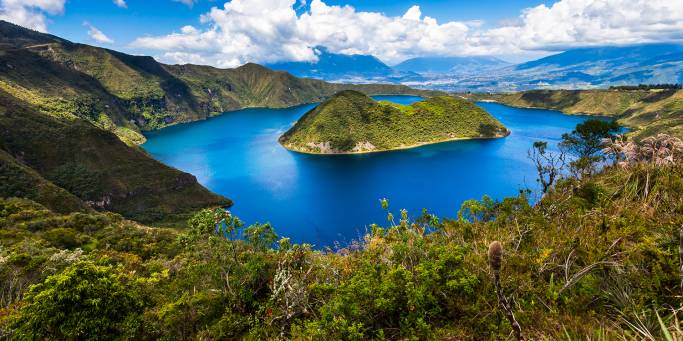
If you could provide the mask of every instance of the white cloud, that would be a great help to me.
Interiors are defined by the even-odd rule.
[[[0,19],[10,22],[42,32],[47,32],[46,14],[51,15],[58,15],[63,13],[65,0],[0,0]]]
[[[112,39],[107,36],[101,31],[89,23],[84,21],[83,25],[88,28],[88,34],[91,38],[100,43],[111,44],[114,42]]]
[[[178,32],[163,36],[137,38],[131,46],[163,51],[161,58],[170,62],[184,62],[197,61],[223,67],[235,66],[247,62],[270,62],[283,60],[306,61],[316,60],[315,46],[326,46],[331,52],[372,54],[389,63],[416,56],[429,55],[526,54],[539,51],[590,45],[620,44],[672,40],[683,40],[683,1],[659,0],[562,0],[549,7],[542,5],[524,10],[517,21],[508,22],[494,29],[483,29],[482,21],[452,22],[439,23],[436,19],[423,14],[419,6],[412,6],[401,16],[391,17],[380,13],[359,11],[349,6],[331,6],[320,0],[312,0],[307,11],[297,14],[304,0],[233,0],[224,4],[223,8],[215,8],[200,17],[204,27],[185,26]]]
[[[520,17],[520,24],[500,27],[488,31],[482,34],[482,40],[486,45],[497,46],[501,49],[510,48],[521,50],[562,49],[574,46],[584,46],[614,44],[625,44],[679,40],[683,40],[683,1],[659,0],[562,0],[549,7],[542,5],[525,10]]]
[[[126,4],[125,0],[113,0],[114,4],[119,7],[122,8],[127,8],[127,4]]]

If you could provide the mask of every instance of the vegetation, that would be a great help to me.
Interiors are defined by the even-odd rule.
[[[0,197],[21,197],[28,198],[42,204],[55,212],[65,213],[88,210],[88,206],[81,200],[73,194],[66,190],[60,187],[55,185],[27,166],[22,164],[2,149],[0,149]]]
[[[506,94],[477,94],[467,96],[474,100],[493,100],[508,105],[519,107],[533,107],[557,110],[570,114],[578,114],[595,115],[615,117],[618,124],[628,127],[634,130],[629,135],[638,140],[661,133],[683,138],[683,91],[674,86],[662,85],[625,90],[621,87],[617,89],[603,90],[538,90]]]
[[[607,121],[596,119],[591,119],[577,125],[575,129],[570,133],[566,133],[562,135],[562,140],[560,147],[577,158],[569,163],[574,173],[580,177],[594,172],[596,166],[605,158],[602,152],[606,140],[610,141],[620,129],[619,125],[614,121]]]
[[[457,98],[446,96],[434,97],[406,106],[385,101],[377,102],[362,93],[354,91],[342,91],[305,114],[295,125],[280,138],[281,145],[293,150],[314,153],[338,153],[371,152],[410,147],[456,139],[501,137],[508,134],[507,129],[498,121],[482,109],[467,101]]]
[[[386,226],[374,226],[364,238],[341,249],[314,250],[311,245],[291,243],[287,238],[279,238],[268,223],[246,227],[229,211],[202,209],[190,219],[186,231],[141,226],[112,213],[56,213],[28,199],[0,199],[0,295],[0,336],[14,339],[57,338],[100,339],[123,338],[148,339],[438,339],[459,338],[506,339],[512,335],[532,339],[662,339],[683,337],[679,324],[681,303],[679,236],[683,222],[683,141],[662,135],[644,144],[616,140],[602,145],[619,162],[581,178],[562,176],[531,206],[528,191],[499,202],[486,198],[464,202],[455,219],[441,220],[425,211],[415,217],[403,209],[395,215],[386,199],[380,201],[387,214]]]
[[[231,201],[210,192],[200,185],[192,175],[181,172],[152,159],[139,149],[127,146],[111,133],[96,127],[84,120],[77,118],[69,120],[57,119],[41,113],[34,107],[0,90],[0,179],[0,195],[7,197],[18,196],[32,199],[58,212],[64,213],[94,209],[114,211],[137,221],[161,224],[169,224],[185,221],[191,212],[203,207],[229,206]]]
[[[623,85],[625,86],[610,86],[609,89],[612,90],[642,90],[665,89],[671,89],[678,90],[682,89],[682,84],[640,84],[636,86]]]

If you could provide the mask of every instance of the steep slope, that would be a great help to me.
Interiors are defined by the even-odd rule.
[[[377,102],[362,93],[354,91],[342,91],[307,113],[288,131],[280,139],[280,143],[288,149],[302,152],[327,154],[372,152],[411,147],[450,140],[473,138],[499,137],[507,135],[508,131],[503,125],[482,109],[467,101],[447,96],[435,97],[406,106],[388,102]]]
[[[39,174],[32,169],[20,162],[0,148],[0,197],[19,197],[31,199],[56,212],[64,213],[89,210],[88,206],[76,196],[45,179]]]
[[[0,147],[14,173],[21,171],[18,177],[25,179],[29,176],[40,181],[37,174],[69,192],[96,209],[113,211],[135,220],[146,222],[173,222],[184,219],[188,213],[202,207],[231,205],[230,201],[212,193],[201,186],[192,175],[178,171],[152,159],[139,149],[127,146],[112,133],[98,128],[81,118],[59,119],[40,113],[35,107],[13,97],[9,93],[0,90]],[[44,183],[45,190],[53,190],[56,196],[64,198],[66,207],[62,211],[82,209],[76,202],[66,206],[66,200],[73,201],[73,197]],[[39,194],[21,193],[21,189],[3,195],[18,195],[31,198]],[[23,165],[13,164],[11,157],[22,160]]]
[[[683,90],[537,90],[515,93],[474,96],[473,99],[487,99],[518,107],[534,107],[558,110],[570,114],[580,114],[610,116],[617,118],[619,123],[635,130],[632,135],[637,138],[655,135],[659,133],[665,133],[683,138]]]

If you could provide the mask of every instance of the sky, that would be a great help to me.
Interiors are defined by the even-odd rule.
[[[216,0],[0,0],[0,18],[27,27],[57,35],[73,41],[105,47],[129,53],[151,55],[163,62],[204,64],[222,67],[234,67],[248,62],[267,63],[281,61],[315,61],[322,45],[332,52],[346,54],[371,54],[392,65],[413,57],[493,55],[516,63],[577,47],[683,41],[683,0],[507,0],[503,1],[485,0],[468,1],[456,0]]]

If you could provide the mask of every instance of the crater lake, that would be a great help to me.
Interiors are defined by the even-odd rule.
[[[387,198],[395,218],[404,207],[412,218],[419,216],[423,208],[439,216],[455,218],[462,202],[468,199],[481,199],[484,194],[496,199],[518,195],[522,189],[537,189],[535,169],[526,154],[534,141],[547,141],[554,150],[563,133],[569,132],[579,123],[586,120],[586,116],[567,115],[551,110],[515,108],[495,103],[479,102],[480,106],[492,114],[512,131],[508,137],[497,139],[456,141],[424,146],[412,149],[357,155],[308,155],[286,150],[278,142],[278,137],[288,129],[305,113],[318,104],[312,104],[283,109],[252,108],[231,112],[202,121],[178,125],[146,133],[147,141],[142,147],[160,161],[196,176],[199,182],[215,192],[235,201],[231,211],[248,224],[271,222],[279,235],[291,238],[293,242],[314,244],[318,248],[344,245],[361,238],[370,228],[370,224],[386,225],[386,212],[381,209],[379,199]],[[387,100],[403,104],[410,104],[422,98],[413,96],[373,96],[378,100]]]

